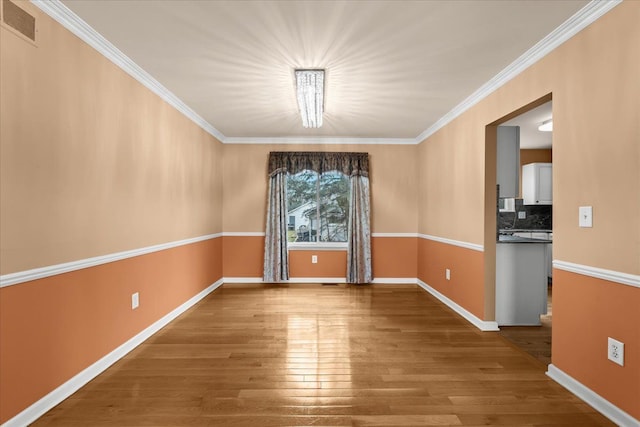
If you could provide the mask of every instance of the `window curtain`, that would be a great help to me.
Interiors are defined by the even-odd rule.
[[[370,283],[373,279],[371,263],[371,254],[370,211],[369,177],[361,171],[354,171],[349,178],[350,184],[350,198],[348,223],[347,272],[347,283]]]
[[[309,169],[320,174],[330,171],[338,171],[350,177],[351,196],[348,226],[347,283],[368,283],[372,281],[370,233],[369,159],[368,153],[336,152],[271,152],[269,156],[269,193],[267,213],[263,278],[265,282],[279,282],[288,280],[287,222],[286,177],[287,173],[295,174]]]
[[[266,225],[263,280],[270,283],[287,281],[289,277],[287,239],[287,230],[286,217],[287,213],[286,186],[286,177],[287,173],[285,169],[278,169],[269,174],[268,207]]]

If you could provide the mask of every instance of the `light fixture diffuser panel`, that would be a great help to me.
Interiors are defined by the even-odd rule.
[[[324,83],[324,70],[295,70],[297,99],[304,128],[318,128],[322,126]]]

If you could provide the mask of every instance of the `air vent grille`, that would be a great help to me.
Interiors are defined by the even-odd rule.
[[[3,19],[4,23],[16,30],[31,40],[35,42],[35,17],[32,16],[12,2],[8,0],[2,0],[2,5]]]

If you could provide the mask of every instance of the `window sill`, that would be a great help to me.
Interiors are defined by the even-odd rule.
[[[335,250],[333,251],[347,250],[347,242],[323,242],[319,243],[309,242],[299,242],[297,243],[288,243],[288,250],[299,250],[322,251],[328,251]]]

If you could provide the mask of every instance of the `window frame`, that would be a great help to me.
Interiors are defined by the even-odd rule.
[[[304,242],[289,242],[287,239],[287,249],[296,250],[318,250],[322,251],[341,250],[347,251],[348,241],[340,242],[328,242],[324,241]],[[316,171],[308,170],[315,173],[317,177],[316,182],[316,212],[319,229],[321,227],[320,214],[320,181],[322,174]],[[297,174],[293,174],[287,173],[287,180],[292,176]],[[341,171],[335,171],[345,176]],[[346,218],[346,219],[348,223],[348,218]],[[302,171],[298,173],[305,172]]]

